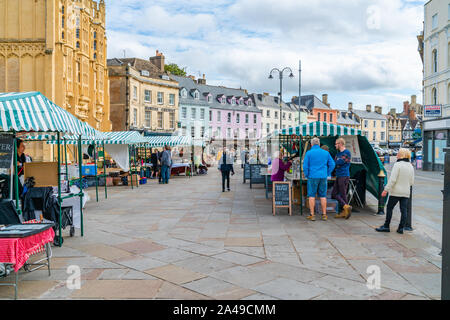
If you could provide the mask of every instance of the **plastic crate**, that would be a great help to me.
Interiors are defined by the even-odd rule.
[[[87,164],[82,166],[82,175],[85,176],[96,176],[97,172],[97,166],[94,164]]]

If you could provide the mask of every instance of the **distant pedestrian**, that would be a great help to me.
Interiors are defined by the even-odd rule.
[[[352,207],[348,204],[347,195],[347,191],[350,178],[351,152],[345,148],[345,141],[342,137],[336,140],[335,145],[337,152],[338,152],[335,158],[336,170],[336,180],[333,187],[332,192],[332,198],[338,201],[342,212],[334,217],[339,218],[349,219],[351,215]]]
[[[170,175],[170,169],[172,164],[172,160],[171,153],[169,146],[166,145],[162,154],[161,159],[161,168],[162,182],[163,184],[167,184],[169,183]]]
[[[390,232],[390,224],[393,210],[397,203],[400,202],[401,220],[397,232],[403,235],[403,230],[406,224],[407,214],[407,208],[410,195],[410,191],[411,187],[414,183],[414,169],[410,162],[411,154],[409,150],[403,148],[399,150],[397,157],[397,161],[394,165],[388,182],[382,194],[382,197],[386,197],[389,193],[389,200],[387,204],[387,209],[386,220],[383,226],[376,229],[379,232]]]
[[[153,173],[151,178],[154,179],[158,176],[159,167],[158,160],[158,153],[159,152],[155,151],[151,154],[151,159],[152,169]]]
[[[230,172],[233,176],[234,174],[233,161],[231,156],[227,151],[224,147],[222,156],[220,160],[219,159],[218,169],[221,171],[222,175],[222,192],[225,192],[225,183],[228,191],[231,191],[230,186]]]
[[[322,219],[326,221],[328,219],[326,211],[327,205],[327,178],[331,176],[331,174],[335,167],[335,163],[330,154],[330,153],[320,148],[320,139],[316,137],[311,140],[312,148],[306,153],[303,164],[303,168],[304,174],[307,179],[307,188],[310,210],[310,215],[306,218],[311,221],[315,221],[315,206],[316,194],[320,199],[322,210]]]

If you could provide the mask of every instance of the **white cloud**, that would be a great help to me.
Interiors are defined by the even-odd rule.
[[[242,86],[252,91],[278,93],[278,82],[266,79],[271,68],[288,66],[293,69],[296,79],[284,81],[285,98],[298,92],[298,60],[302,58],[303,92],[318,94],[328,92],[331,101],[334,93],[338,97],[349,96],[366,101],[369,96],[386,96],[385,102],[401,107],[401,102],[410,95],[420,91],[422,65],[417,49],[416,36],[421,28],[423,16],[423,2],[399,0],[319,0],[309,1],[287,0],[241,0],[229,1],[221,0],[213,2],[205,0],[161,0],[147,1],[127,0],[107,1],[109,58],[122,56],[125,48],[128,57],[133,56],[148,58],[158,49],[165,54],[167,60],[188,68],[189,72],[197,76],[203,73],[207,75],[208,82],[236,87]],[[406,92],[405,98],[395,97],[396,92],[399,96]]]

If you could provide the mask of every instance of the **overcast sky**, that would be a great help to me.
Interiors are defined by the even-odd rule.
[[[350,101],[358,108],[364,108],[367,104],[383,106],[385,112],[392,107],[402,110],[402,103],[416,93],[421,104],[422,63],[418,51],[417,36],[422,29],[424,1],[397,0],[167,0],[107,0],[107,20],[108,58],[119,57],[136,57],[148,59],[157,49],[165,54],[166,63],[176,63],[181,67],[186,67],[188,73],[197,76],[206,74],[208,84],[247,88],[250,92],[278,94],[279,90],[278,76],[273,80],[267,79],[271,68],[291,67],[295,75],[294,79],[285,78],[283,82],[283,100],[287,101],[299,92],[299,60],[302,60],[302,95],[314,94],[320,98],[327,92],[332,108],[345,109]]]

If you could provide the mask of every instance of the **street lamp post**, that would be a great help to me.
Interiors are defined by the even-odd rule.
[[[273,79],[274,78],[273,75],[274,72],[278,72],[279,76],[280,84],[280,90],[279,94],[280,98],[279,104],[280,102],[280,131],[282,128],[282,85],[283,75],[285,71],[286,71],[290,72],[289,76],[290,78],[294,78],[294,76],[291,68],[287,67],[283,68],[285,69],[280,70],[277,68],[273,68],[270,73],[269,75],[269,79]]]

